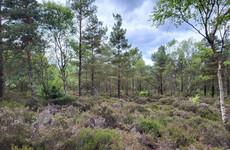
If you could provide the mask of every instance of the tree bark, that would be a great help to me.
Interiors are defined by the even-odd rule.
[[[3,97],[4,93],[4,74],[3,69],[4,71],[3,56],[3,48],[2,43],[3,45],[2,41],[2,37],[0,36],[0,98]],[[0,15],[0,34],[1,36],[2,30],[2,15]],[[2,0],[0,2],[1,2],[0,5],[0,11],[2,7],[1,6]]]
[[[160,73],[160,94],[163,95],[163,73]]]
[[[87,73],[87,66],[86,69],[86,81],[84,82],[86,82],[85,86],[86,90],[86,95],[88,95],[88,80],[87,82],[88,79],[87,78],[88,74],[87,76],[88,71]]]
[[[189,72],[188,81],[188,93],[190,97],[191,94],[191,79],[190,74]]]
[[[111,75],[109,73],[109,91],[110,99],[112,97],[111,84]]]
[[[83,96],[82,95],[81,85],[81,81],[82,67],[82,18],[80,18],[79,27],[80,34],[79,41],[79,86],[78,84],[79,88],[78,86],[79,90],[79,97]],[[83,17],[81,15],[81,11],[80,13],[80,17]]]
[[[120,92],[121,84],[121,77],[120,73],[121,65],[120,54],[120,50],[118,50],[118,59],[119,57],[118,64],[118,98],[122,97],[121,96]]]
[[[91,73],[91,95],[94,96],[95,95],[95,91],[94,78],[95,71],[94,70],[94,50],[92,47],[92,60]]]
[[[205,80],[204,85],[204,96],[206,96],[207,90],[207,85]]]
[[[134,96],[134,77],[132,77],[132,93]]]
[[[229,83],[230,85],[229,72],[229,68],[227,68],[227,93],[229,97],[230,93],[230,86]]]
[[[181,88],[181,93],[183,93],[183,75],[181,70],[181,76],[180,74],[181,78],[181,84],[180,82],[181,86],[180,84]]]
[[[222,119],[223,123],[226,123],[226,109],[224,103],[224,90],[223,85],[222,70],[222,58],[218,57],[218,80],[219,88],[220,100],[220,104]]]

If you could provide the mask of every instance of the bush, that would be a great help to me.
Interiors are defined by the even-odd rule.
[[[221,121],[220,115],[216,112],[215,112],[209,108],[200,108],[198,111],[198,115],[199,115],[203,118],[204,118],[214,121]]]
[[[22,148],[17,147],[19,146],[12,145],[11,150],[35,150],[33,148],[26,145],[23,145]]]
[[[100,116],[105,119],[105,121],[108,127],[112,127],[113,128],[117,127],[118,122],[117,120],[117,116],[115,116],[115,114],[113,110],[108,106],[104,105],[105,106],[97,107],[93,110],[95,114],[99,115]]]
[[[128,115],[125,119],[125,121],[124,119],[125,124],[132,124],[133,120],[132,116]]]
[[[162,98],[158,100],[160,101],[159,102],[162,104],[167,105],[171,105],[174,101],[174,100],[167,98]]]
[[[64,96],[54,99],[50,100],[49,102],[54,104],[57,105],[69,105],[73,103],[73,100],[74,102],[77,98],[69,96]]]
[[[168,133],[167,139],[168,137],[171,141],[172,146],[173,144],[173,148],[177,148],[182,146],[182,147],[187,145],[193,140],[189,138],[189,135],[186,135],[186,131],[182,129],[175,125],[172,124],[168,126],[166,130],[167,135]]]
[[[77,134],[75,141],[69,142],[70,143],[66,144],[65,149],[69,149],[88,150],[108,150],[110,149],[115,150],[119,150],[124,149],[124,144],[121,139],[120,135],[114,130],[106,129],[99,129],[95,130],[87,128],[82,128]]]
[[[193,104],[199,104],[199,101],[198,101],[200,97],[200,95],[198,94],[193,98],[189,98],[189,101]]]
[[[55,87],[57,86],[52,86],[51,89],[42,89],[41,94],[40,95],[44,97],[46,99],[53,99],[61,97],[64,95],[61,91],[60,88]]]
[[[159,136],[160,136],[159,128],[158,124],[154,122],[151,120],[142,118],[142,119],[139,120],[138,123],[139,126],[138,127],[140,131],[140,132],[145,133],[150,133],[158,137]]]
[[[150,93],[147,91],[143,91],[139,93],[139,97],[140,96],[150,97],[149,96]]]
[[[21,104],[13,101],[2,101],[1,106],[3,107],[7,107],[11,109],[18,108],[23,108],[25,107]]]

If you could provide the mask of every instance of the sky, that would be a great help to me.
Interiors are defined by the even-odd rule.
[[[178,28],[174,27],[171,22],[167,22],[167,24],[161,27],[157,28],[153,26],[150,20],[150,15],[152,11],[155,4],[155,0],[96,0],[95,4],[98,8],[97,13],[99,20],[103,22],[104,25],[108,27],[108,37],[110,34],[115,21],[112,14],[121,14],[123,21],[123,28],[127,30],[126,37],[130,45],[131,43],[133,48],[138,47],[142,53],[144,61],[148,65],[152,65],[151,56],[161,45],[165,45],[174,39],[178,41],[186,40],[192,37],[194,41],[198,41],[202,39],[202,38],[198,33],[194,32],[190,26],[183,24]],[[67,1],[65,0],[51,0],[63,4]],[[37,0],[41,2],[43,0]]]

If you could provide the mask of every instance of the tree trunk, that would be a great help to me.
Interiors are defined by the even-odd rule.
[[[118,56],[119,60],[118,65],[118,98],[122,97],[121,96],[120,94],[121,82],[121,77],[120,73],[121,65],[120,55],[120,51],[118,49]]]
[[[224,103],[224,90],[223,85],[222,70],[222,58],[218,57],[218,80],[219,88],[220,100],[220,104],[222,119],[223,123],[226,123],[226,109]]]
[[[230,85],[229,72],[229,67],[227,70],[227,93],[229,97],[230,93],[230,86],[229,83]]]
[[[164,74],[160,73],[160,94],[163,95],[163,75]]]
[[[110,99],[112,97],[111,84],[111,78],[109,73],[109,89]]]
[[[94,80],[94,50],[92,47],[92,60],[91,73],[91,95],[94,96],[95,94]]]
[[[87,67],[86,69],[86,82],[85,80],[86,84],[85,82],[86,95],[88,95],[88,88],[87,75],[88,71],[87,73]]]
[[[66,79],[63,80],[64,88],[65,95],[67,95],[67,88]]]
[[[81,81],[82,67],[82,18],[81,18],[80,19],[79,26],[80,35],[79,40],[79,86],[78,84],[79,88],[78,86],[79,90],[79,97],[83,96],[82,95],[81,85]],[[81,14],[80,12],[80,16],[81,17]]]
[[[132,77],[132,93],[134,96],[134,77]]]
[[[3,97],[4,93],[4,74],[3,69],[4,71],[3,58],[3,50],[2,41],[2,37],[0,37],[0,98]],[[0,35],[2,32],[2,17],[0,14]],[[0,9],[1,11],[1,6],[2,0],[0,2],[1,2],[0,5]]]
[[[214,97],[215,93],[215,88],[214,83],[215,85],[215,79],[213,77],[213,79],[212,82],[213,80],[212,87],[212,97]]]
[[[204,85],[204,96],[206,96],[207,90],[207,85],[205,80]]]
[[[33,83],[33,79],[32,66],[31,57],[31,53],[29,49],[27,52],[27,58],[29,70],[29,82],[31,94],[31,98],[35,97],[34,96]],[[27,42],[30,43],[30,42],[31,41]]]
[[[191,94],[191,79],[190,74],[189,72],[188,81],[188,93],[190,97]]]
[[[181,71],[181,84],[180,82],[181,86],[180,84],[181,88],[181,93],[183,93],[183,75]]]

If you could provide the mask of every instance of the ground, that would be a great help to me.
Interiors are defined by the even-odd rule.
[[[32,107],[19,101],[6,100],[2,101],[0,109],[0,141],[1,149],[6,150],[29,150],[33,149],[46,150],[54,149],[57,150],[70,150],[74,149],[87,150],[92,150],[96,149],[101,150],[134,150],[150,150],[154,149],[165,150],[175,149],[186,150],[201,150],[205,149],[209,150],[226,149],[230,149],[230,123],[222,124],[221,117],[219,110],[219,101],[210,97],[200,97],[197,103],[193,102],[188,98],[158,96],[145,97],[143,96],[127,97],[122,99],[110,98],[104,96],[88,97],[83,97],[80,99],[69,97],[61,99],[47,101],[42,103],[38,100]],[[227,106],[229,108],[230,101],[226,100]]]

